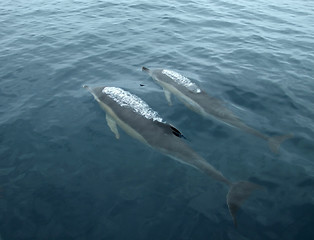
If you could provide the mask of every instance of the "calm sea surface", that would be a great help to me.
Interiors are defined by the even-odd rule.
[[[195,240],[212,239],[263,240],[267,239],[314,240],[314,2],[310,0],[291,1],[241,0],[156,1],[138,0],[113,1],[79,0],[48,1],[40,0],[1,0],[0,5],[0,240],[69,239],[118,239]],[[265,190],[255,191],[238,212],[238,228],[234,227],[226,205],[227,187],[188,166],[180,164],[140,143],[120,130],[121,138],[117,141],[106,123],[105,114],[87,91],[80,86],[84,84],[121,87],[141,97],[169,123],[173,124],[184,133],[190,146],[232,181],[247,180],[263,185]],[[189,110],[174,97],[171,108],[167,103],[161,88],[147,75],[140,70],[142,66],[174,70],[190,78],[209,94],[224,101],[227,107],[249,125],[268,135],[293,134],[294,138],[283,142],[278,156],[269,150],[265,141],[215,121],[207,120]]]

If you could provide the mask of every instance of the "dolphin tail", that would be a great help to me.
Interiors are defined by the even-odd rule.
[[[284,141],[293,137],[293,135],[291,134],[286,134],[288,135],[284,135],[269,137],[268,139],[268,143],[269,147],[273,153],[278,154],[279,152],[280,144]]]
[[[149,72],[149,69],[143,66],[142,69],[142,71]]]
[[[236,214],[242,203],[249,197],[252,192],[253,191],[262,188],[262,187],[256,184],[250,182],[244,181],[240,181],[235,183],[231,183],[231,185],[229,191],[227,195],[227,204],[235,226],[236,228],[237,226]]]

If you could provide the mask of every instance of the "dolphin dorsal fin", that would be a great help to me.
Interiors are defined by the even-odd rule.
[[[180,138],[182,138],[186,139],[184,135],[176,128],[174,126],[170,125],[170,127],[172,131],[172,133],[176,136]]]

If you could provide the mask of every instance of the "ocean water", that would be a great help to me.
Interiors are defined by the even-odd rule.
[[[24,0],[1,0],[0,5],[0,240],[27,239],[168,239],[235,239],[239,240],[280,239],[314,239],[314,13],[313,0],[291,1],[242,0],[154,1],[141,0],[137,1],[66,0],[62,1]],[[83,84],[121,87],[139,96],[165,119],[183,132],[192,148],[231,180],[248,180],[262,185],[264,189],[253,193],[238,212],[238,228],[234,227],[225,201],[228,188],[192,168],[174,161],[135,140],[120,130],[120,140],[116,140],[106,123],[105,114],[87,91],[82,88]],[[225,102],[226,106],[250,126],[266,134],[273,135],[292,133],[295,137],[284,142],[278,155],[272,153],[264,141],[218,122],[205,119],[189,110],[174,97],[171,108],[167,103],[161,88],[147,75],[140,70],[142,66],[175,70],[189,78],[209,94]]]

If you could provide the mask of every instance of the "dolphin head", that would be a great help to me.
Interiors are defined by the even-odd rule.
[[[149,72],[149,69],[143,66],[142,69],[142,71],[147,72]]]
[[[158,83],[160,83],[164,81],[163,75],[162,72],[163,69],[150,69],[143,66],[142,69],[142,71],[147,73],[151,78],[152,76],[152,79]]]
[[[147,73],[149,76],[153,77],[154,73],[154,70],[152,70],[143,66],[142,69],[142,71]]]
[[[106,87],[106,86],[95,87],[91,88],[90,86],[84,84],[82,87],[86,89],[94,96],[95,100],[99,101],[99,98],[104,96],[105,95],[103,91]]]

